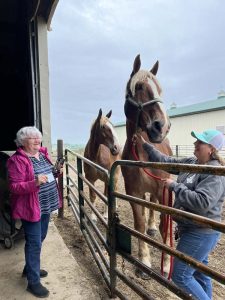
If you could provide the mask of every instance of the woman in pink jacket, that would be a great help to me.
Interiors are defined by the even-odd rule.
[[[23,277],[27,277],[28,282],[27,291],[38,297],[43,298],[48,296],[49,292],[40,282],[40,277],[45,277],[48,275],[47,271],[40,269],[40,258],[42,243],[47,234],[49,221],[51,212],[59,208],[60,200],[57,183],[55,179],[55,175],[54,168],[47,153],[47,149],[41,146],[42,136],[41,132],[35,127],[22,127],[17,133],[15,142],[18,147],[15,153],[9,158],[7,163],[9,184],[12,215],[13,219],[21,219],[25,235],[25,265],[22,274]]]

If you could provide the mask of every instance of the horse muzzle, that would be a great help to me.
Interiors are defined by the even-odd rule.
[[[110,147],[111,154],[114,156],[119,154],[120,150],[120,146],[116,145],[114,145],[111,149]]]
[[[164,140],[167,131],[164,130],[164,122],[160,121],[155,121],[150,125],[152,126],[147,126],[146,131],[147,134],[150,141],[150,142],[155,143],[160,143]]]

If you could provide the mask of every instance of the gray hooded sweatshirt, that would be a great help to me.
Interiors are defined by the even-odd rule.
[[[175,194],[174,208],[180,209],[189,212],[205,217],[209,218],[215,221],[221,221],[222,208],[225,195],[225,176],[220,176],[208,174],[186,173],[170,173],[178,175],[177,182],[174,181],[169,187]],[[143,149],[148,153],[149,161],[156,162],[175,163],[194,164],[198,164],[197,159],[194,157],[178,159],[173,157],[164,155],[152,145],[144,142]],[[203,231],[207,233],[213,232],[213,230],[205,227],[202,225],[194,223],[189,220],[177,220],[178,226],[180,230],[186,230],[191,229]],[[206,165],[220,166],[219,162],[216,160],[210,160]]]

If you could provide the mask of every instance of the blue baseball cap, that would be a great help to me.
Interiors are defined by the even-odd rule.
[[[209,129],[205,131],[204,131],[201,133],[197,133],[196,131],[192,131],[191,134],[196,139],[208,144],[212,145],[216,150],[221,150],[225,145],[225,138],[222,132],[213,129]]]

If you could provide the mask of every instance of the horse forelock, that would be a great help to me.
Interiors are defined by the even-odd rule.
[[[135,96],[135,89],[137,82],[148,82],[149,86],[150,86],[154,96],[154,98],[160,98],[162,93],[162,90],[160,85],[156,77],[150,72],[146,70],[140,70],[135,74],[134,74],[130,81],[130,87],[129,87],[133,97]]]

